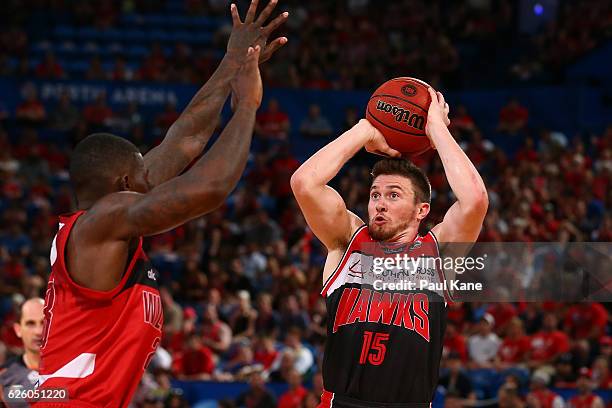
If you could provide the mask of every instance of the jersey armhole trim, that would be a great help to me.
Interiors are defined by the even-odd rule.
[[[353,235],[349,241],[345,250],[338,265],[337,266],[324,283],[322,291],[320,292],[322,296],[326,297],[327,291],[337,276],[340,270],[351,247],[351,246],[358,235],[367,225],[363,224],[355,231]]]
[[[143,237],[139,238],[138,246],[134,252],[119,283],[113,288],[107,291],[102,291],[89,288],[81,285],[74,281],[66,265],[65,260],[68,238],[78,218],[85,213],[84,211],[79,213],[72,222],[68,231],[66,232],[66,236],[62,243],[62,247],[57,249],[61,251],[61,256],[58,260],[62,269],[66,275],[66,279],[72,287],[76,288],[80,294],[92,299],[99,300],[106,300],[110,299],[120,292],[126,283],[133,271],[135,264],[143,251]]]
[[[445,299],[445,307],[447,303],[448,302],[452,302],[456,301],[453,298],[451,290],[447,289],[444,289]],[[441,253],[440,246],[438,240],[433,231],[434,230],[429,230],[428,234],[432,234],[431,235],[436,245],[438,256],[441,257]],[[447,280],[446,274],[445,274],[443,266],[443,262],[441,262],[441,267],[439,271],[440,271],[442,275],[442,279],[443,279],[445,283]]]

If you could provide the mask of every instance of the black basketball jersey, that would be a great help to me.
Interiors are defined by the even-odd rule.
[[[438,258],[438,246],[435,238],[431,232],[422,237],[418,236],[410,244],[399,247],[384,246],[371,238],[367,227],[363,226],[354,235],[339,265],[325,283],[321,294],[326,298],[328,319],[327,336],[323,364],[324,393],[322,406],[344,407],[355,406],[388,406],[384,403],[405,403],[411,406],[430,406],[437,385],[446,321],[446,300],[450,295],[444,288],[444,272],[432,262],[422,262]],[[387,258],[395,258],[396,266],[389,268],[380,262]],[[415,261],[397,265],[398,256]]]

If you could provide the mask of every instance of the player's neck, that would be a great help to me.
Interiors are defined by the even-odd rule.
[[[411,226],[399,232],[391,238],[385,241],[381,241],[382,244],[387,244],[396,245],[407,244],[412,242],[416,239],[418,232],[418,225],[416,226]]]

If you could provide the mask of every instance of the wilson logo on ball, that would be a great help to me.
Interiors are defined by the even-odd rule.
[[[409,84],[402,87],[401,90],[402,94],[403,94],[410,97],[416,95],[417,91],[416,87],[412,85]]]
[[[396,122],[402,122],[406,123],[410,126],[420,130],[424,130],[424,124],[425,120],[424,116],[412,113],[408,110],[398,106],[390,104],[384,101],[379,99],[377,102],[376,107],[377,110],[383,112],[393,115]]]

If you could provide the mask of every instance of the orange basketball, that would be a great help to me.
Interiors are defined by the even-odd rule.
[[[423,153],[431,148],[429,140],[425,133],[428,110],[431,102],[431,98],[428,91],[429,85],[418,79],[407,77],[399,77],[388,81],[381,85],[373,94],[368,103],[366,111],[366,119],[381,132],[391,147],[408,156],[415,156]]]

